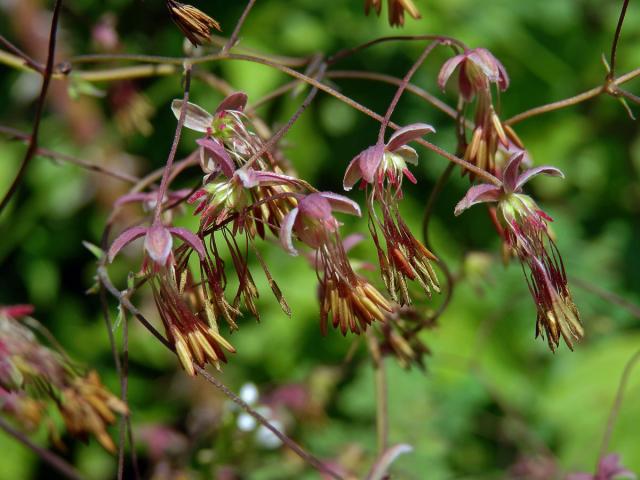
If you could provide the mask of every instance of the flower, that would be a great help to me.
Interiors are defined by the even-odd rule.
[[[502,226],[506,244],[518,257],[523,265],[528,267],[529,275],[524,274],[537,307],[536,337],[545,332],[550,349],[555,352],[561,336],[569,348],[573,350],[573,341],[582,339],[584,333],[577,310],[568,287],[566,274],[560,254],[548,231],[547,222],[553,220],[540,209],[532,198],[521,193],[523,185],[536,175],[542,174],[563,177],[562,171],[554,167],[544,166],[528,169],[520,173],[520,166],[524,158],[524,153],[520,152],[512,156],[504,168],[502,187],[489,184],[481,184],[471,187],[465,196],[455,207],[456,216],[473,205],[480,203],[493,202],[497,203],[498,217]]]
[[[463,53],[453,57],[444,63],[438,75],[438,83],[443,91],[454,71],[458,70],[458,90],[463,101],[469,103],[477,96],[477,102],[474,121],[474,127],[470,141],[465,145],[464,159],[469,162],[493,174],[498,174],[496,156],[499,148],[508,150],[514,145],[523,150],[521,142],[511,127],[502,123],[494,108],[490,85],[495,84],[501,92],[509,87],[509,79],[506,71],[502,64],[486,49],[482,48],[466,49]]]
[[[200,203],[195,213],[201,213],[201,228],[213,227],[226,221],[231,213],[244,213],[236,218],[234,230],[248,231],[251,237],[257,233],[263,239],[267,228],[277,235],[282,219],[296,204],[291,192],[306,187],[305,183],[291,176],[285,175],[271,153],[267,152],[247,164],[263,147],[262,141],[245,125],[243,112],[248,98],[243,92],[236,92],[223,100],[216,109],[213,115],[195,104],[187,104],[185,127],[204,133],[204,137],[196,141],[199,146],[201,164],[204,174],[203,187],[193,195],[190,201]],[[183,100],[174,100],[171,108],[178,118]]]
[[[116,446],[107,432],[107,426],[115,423],[116,414],[128,415],[128,409],[126,404],[107,390],[101,383],[97,372],[93,371],[81,374],[79,366],[72,362],[62,350],[55,351],[40,343],[32,331],[16,318],[32,312],[29,306],[0,307],[0,373],[0,408],[14,416],[28,430],[34,430],[45,416],[47,399],[56,406],[62,416],[69,433],[85,440],[88,434],[94,435],[102,446],[113,454]]]
[[[613,480],[617,478],[625,478],[635,480],[637,477],[633,472],[627,469],[620,464],[620,459],[618,454],[610,454],[600,459],[598,463],[596,474],[582,473],[572,473],[567,476],[565,480]]]
[[[391,312],[393,306],[368,281],[354,272],[348,259],[338,232],[340,224],[333,215],[333,210],[360,216],[360,208],[356,203],[343,196],[328,192],[298,195],[298,206],[289,212],[283,221],[280,232],[280,241],[285,250],[292,255],[299,254],[293,245],[294,234],[298,239],[317,251],[318,258],[315,263],[320,284],[321,326],[322,333],[326,334],[328,320],[331,315],[334,328],[339,327],[344,336],[348,330],[357,334],[364,332],[374,320],[385,322],[385,312]]]
[[[128,416],[128,409],[125,403],[113,395],[102,385],[97,372],[91,371],[85,376],[80,376],[73,379],[70,385],[62,389],[58,403],[58,407],[62,415],[66,427],[70,434],[77,436],[81,438],[89,433],[93,434],[102,446],[111,453],[116,453],[116,446],[106,430],[107,426],[116,422],[116,413]]]
[[[154,300],[169,340],[172,344],[180,362],[185,371],[191,376],[195,375],[194,363],[203,368],[206,363],[210,363],[220,370],[220,362],[226,362],[225,350],[231,353],[235,353],[235,349],[219,332],[215,312],[212,304],[204,294],[203,285],[195,285],[188,270],[178,270],[173,266],[162,270],[150,280]]]
[[[416,281],[429,296],[432,291],[439,292],[439,282],[431,264],[437,258],[426,247],[414,237],[400,215],[397,202],[402,198],[402,183],[405,176],[413,183],[417,181],[408,169],[407,163],[417,164],[418,153],[408,143],[434,131],[432,126],[422,123],[416,123],[397,130],[386,144],[377,144],[364,150],[351,161],[345,173],[343,185],[348,192],[360,179],[362,186],[372,185],[368,197],[369,226],[377,250],[384,283],[393,300],[405,304],[411,303],[406,279]],[[386,248],[383,247],[379,238],[380,233],[385,238]],[[376,203],[382,213],[382,220],[376,213]]]
[[[182,240],[193,248],[201,258],[205,256],[205,251],[201,239],[191,232],[183,228],[171,227],[165,227],[159,223],[155,223],[148,227],[132,227],[126,230],[115,239],[108,250],[107,257],[109,263],[111,263],[123,247],[144,235],[144,249],[153,262],[159,266],[166,266],[171,254],[173,242],[172,235],[178,236]]]
[[[178,2],[174,0],[166,0],[166,5],[169,11],[170,16],[176,25],[195,47],[209,42],[211,29],[221,30],[219,23],[194,6]]]
[[[404,26],[404,14],[406,10],[415,20],[421,18],[420,13],[412,0],[388,0],[388,15],[390,26]],[[378,16],[380,15],[382,5],[381,0],[365,0],[365,13],[367,16],[372,8],[373,8]]]
[[[500,90],[505,91],[509,85],[509,78],[503,65],[486,48],[477,48],[473,49],[468,49],[446,61],[441,68],[438,77],[438,84],[443,91],[454,70],[459,69],[458,83],[459,91],[465,101],[470,102],[478,92],[484,92],[489,90],[491,82],[496,84]]]

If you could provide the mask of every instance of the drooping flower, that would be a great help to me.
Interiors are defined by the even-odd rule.
[[[120,251],[127,245],[137,239],[144,236],[144,248],[145,252],[153,262],[159,266],[166,266],[172,252],[173,242],[172,235],[178,236],[181,240],[189,245],[202,257],[206,254],[201,239],[187,229],[175,227],[166,227],[158,223],[155,223],[148,227],[132,227],[126,230],[114,240],[107,254],[107,258],[110,264]]]
[[[113,453],[117,448],[107,432],[107,426],[116,422],[116,414],[128,415],[128,409],[125,403],[113,395],[101,384],[98,374],[94,371],[82,372],[76,364],[71,362],[64,352],[54,350],[40,343],[34,332],[18,319],[24,315],[31,313],[27,306],[0,307],[0,409],[11,414],[29,430],[35,429],[46,415],[47,403],[55,405],[62,417],[69,433],[84,440],[89,434],[93,435],[105,449]]]
[[[419,11],[412,0],[388,0],[388,14],[389,24],[392,26],[404,26],[404,18],[405,10],[412,18],[417,19],[422,18]],[[372,8],[378,16],[380,15],[382,6],[382,0],[365,0],[365,13],[367,16]]]
[[[485,48],[476,48],[467,50],[444,63],[438,75],[438,83],[443,91],[454,71],[458,70],[458,89],[463,102],[470,103],[477,97],[474,121],[474,126],[471,138],[465,146],[464,159],[469,162],[493,174],[499,174],[500,170],[496,157],[499,148],[509,150],[513,144],[520,149],[524,148],[519,138],[510,126],[503,124],[495,110],[490,85],[495,84],[500,91],[505,91],[509,85],[509,79],[506,71],[502,64]]]
[[[268,150],[257,158],[253,158],[263,147],[262,140],[245,124],[246,118],[243,113],[247,100],[246,93],[236,92],[223,100],[216,109],[213,115],[195,104],[187,104],[185,127],[206,134],[203,138],[196,140],[200,150],[201,166],[204,172],[203,187],[190,199],[199,203],[197,211],[201,216],[204,227],[224,221],[227,213],[240,211],[251,206],[251,217],[243,216],[236,219],[236,227],[241,227],[245,219],[250,236],[257,234],[264,238],[267,228],[277,235],[284,215],[295,206],[295,200],[290,193],[303,187],[304,183],[284,173],[278,162]],[[172,105],[173,112],[178,118],[182,104],[182,100],[175,100]]]
[[[221,30],[218,22],[194,6],[173,0],[165,0],[170,16],[176,25],[195,47],[205,44],[210,42],[211,29]]]
[[[321,331],[326,334],[329,315],[335,328],[339,328],[344,336],[348,330],[357,334],[364,332],[370,324],[376,320],[384,322],[386,313],[392,310],[392,304],[383,296],[365,279],[354,272],[348,259],[338,232],[340,224],[333,215],[334,211],[360,216],[360,208],[356,203],[340,195],[328,192],[305,195],[298,198],[298,206],[289,212],[281,224],[280,240],[286,251],[293,255],[299,254],[293,244],[294,234],[297,239],[316,250],[319,259],[315,261],[320,285]]]
[[[509,85],[509,78],[504,67],[491,52],[484,48],[477,48],[473,49],[469,49],[464,52],[453,57],[444,63],[438,75],[438,83],[441,89],[444,89],[454,71],[459,68],[458,86],[459,91],[463,98],[466,102],[471,102],[476,94],[483,93],[489,91],[491,83],[495,84],[500,90],[505,91]]]
[[[531,197],[522,193],[522,186],[536,175],[542,174],[563,177],[562,172],[556,168],[547,166],[537,167],[520,172],[520,167],[525,155],[521,152],[511,157],[504,170],[501,188],[490,184],[481,184],[473,186],[455,208],[456,216],[475,204],[490,202],[497,203],[498,218],[502,226],[505,243],[512,250],[529,272],[525,276],[537,307],[536,335],[545,335],[550,348],[554,352],[562,337],[569,348],[573,350],[573,342],[582,338],[584,333],[577,308],[568,287],[567,278],[560,254],[549,233],[547,224],[552,219],[540,209]]]
[[[597,469],[596,474],[584,473],[572,473],[566,476],[566,480],[613,480],[623,478],[634,480],[638,477],[633,472],[623,466],[620,462],[620,456],[617,454],[609,454],[600,459]]]
[[[182,366],[191,377],[195,375],[194,363],[203,368],[207,362],[220,369],[220,362],[226,362],[225,350],[231,353],[235,353],[235,348],[219,333],[216,316],[211,302],[202,295],[197,294],[202,291],[193,282],[188,270],[177,271],[172,265],[152,278],[151,283],[154,299],[168,338],[173,345]]]
[[[418,153],[407,144],[434,130],[430,125],[419,123],[401,128],[394,133],[386,144],[378,144],[365,149],[352,160],[345,173],[343,184],[345,190],[349,190],[359,181],[370,190],[368,196],[369,226],[377,251],[383,279],[386,287],[394,301],[406,304],[411,303],[406,279],[416,281],[429,296],[433,290],[439,293],[439,283],[431,262],[437,258],[419,241],[414,237],[399,213],[398,203],[402,196],[402,183],[405,176],[413,183],[417,182],[409,170],[407,164],[417,164]],[[376,212],[376,204],[381,212],[381,219]],[[380,241],[379,235],[384,237],[385,245]]]

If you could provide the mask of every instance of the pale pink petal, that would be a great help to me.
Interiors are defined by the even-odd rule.
[[[360,154],[359,161],[360,171],[363,179],[368,183],[373,183],[376,172],[383,158],[385,145],[380,144],[369,147]]]
[[[450,77],[458,66],[463,62],[466,58],[465,54],[461,54],[453,57],[445,62],[441,68],[438,77],[438,84],[443,91]]]
[[[520,190],[524,184],[534,177],[541,174],[563,178],[565,177],[562,171],[555,167],[549,166],[540,166],[524,171],[518,178],[515,187],[515,191]]]
[[[213,119],[213,116],[197,105],[188,102],[186,108],[186,114],[184,127],[199,132],[207,132],[211,127]],[[176,99],[171,103],[171,108],[176,118],[179,119],[183,100]]]
[[[518,177],[520,176],[520,167],[522,162],[524,158],[524,151],[519,151],[511,156],[507,162],[503,172],[503,179],[502,177],[504,192],[510,193],[516,191],[516,185],[518,181]]]
[[[152,225],[147,231],[144,242],[144,247],[147,252],[153,261],[160,265],[165,265],[166,263],[172,248],[172,238],[168,229],[161,225]]]
[[[288,212],[285,216],[282,222],[280,230],[280,242],[282,246],[290,255],[297,256],[298,252],[293,245],[293,227],[297,218],[299,212],[299,208],[295,208]]]
[[[120,250],[133,241],[141,237],[147,233],[148,227],[137,226],[126,230],[117,237],[112,244],[109,249],[107,256],[108,262],[111,263]]]
[[[454,212],[456,216],[460,215],[463,211],[478,203],[498,201],[501,191],[499,187],[489,184],[479,184],[470,188],[463,199],[456,205]]]
[[[362,174],[360,169],[360,165],[359,161],[362,154],[362,152],[353,158],[346,169],[343,181],[343,187],[345,191],[351,190],[356,183],[362,178]]]
[[[467,58],[474,63],[477,67],[481,69],[485,76],[492,82],[497,83],[499,80],[500,71],[498,67],[498,61],[486,48],[476,48],[469,53]]]
[[[418,155],[415,149],[407,145],[404,145],[395,150],[394,152],[402,157],[405,162],[410,164],[417,165],[418,163]]]
[[[322,193],[313,193],[306,196],[298,202],[298,207],[302,215],[318,220],[328,220],[332,218],[332,206],[328,199],[326,199]]]
[[[357,203],[350,199],[344,196],[330,192],[323,192],[319,194],[326,199],[327,199],[332,209],[332,210],[357,216],[361,216],[361,212],[360,207]]]
[[[388,478],[388,471],[391,465],[400,455],[412,452],[414,448],[410,445],[406,444],[398,444],[386,449],[376,460],[369,474],[367,475],[366,480],[383,480],[384,478]]]
[[[117,199],[113,206],[119,207],[125,204],[137,202],[145,202],[149,200],[151,194],[146,192],[139,192],[135,193],[131,193],[123,195]]]
[[[403,127],[394,132],[387,143],[386,148],[389,151],[393,152],[400,147],[425,135],[426,134],[435,132],[435,130],[432,126],[425,123],[415,123]]]
[[[342,242],[344,249],[344,250],[348,252],[350,250],[356,245],[361,242],[365,239],[365,235],[358,233],[354,233],[356,234],[351,234],[344,238],[343,242]]]
[[[238,111],[242,112],[246,105],[248,99],[247,95],[243,92],[235,92],[224,99],[217,107],[215,112],[218,113],[226,111]]]
[[[190,231],[186,229],[177,227],[171,227],[167,229],[172,235],[176,235],[182,240],[193,248],[198,254],[201,259],[204,259],[206,256],[204,245],[201,239],[196,235]]]
[[[227,178],[231,178],[233,175],[235,170],[235,166],[233,161],[223,145],[222,145],[217,141],[210,138],[202,138],[195,141],[200,145],[200,146],[212,155],[213,160]]]
[[[190,194],[192,190],[188,188],[168,192],[168,196],[171,200],[176,201],[183,200],[187,198]]]

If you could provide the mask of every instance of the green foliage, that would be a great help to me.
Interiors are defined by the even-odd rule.
[[[519,456],[550,450],[563,472],[593,469],[608,414],[624,364],[640,346],[638,320],[627,309],[592,292],[605,290],[636,304],[640,303],[639,209],[640,201],[640,139],[638,127],[613,98],[603,97],[574,107],[527,120],[515,127],[536,163],[561,167],[567,180],[537,179],[528,188],[555,220],[553,227],[588,334],[573,354],[563,347],[554,355],[534,335],[535,309],[518,265],[502,267],[498,243],[485,212],[479,210],[454,219],[453,207],[469,185],[456,170],[437,202],[430,229],[431,243],[455,273],[462,271],[465,251],[489,251],[494,257],[480,293],[462,279],[437,328],[422,335],[432,351],[425,371],[405,371],[388,358],[390,443],[409,443],[415,450],[396,461],[391,469],[397,479],[503,478]],[[235,391],[253,381],[263,393],[294,382],[308,386],[322,413],[300,415],[287,425],[288,433],[323,459],[347,458],[362,476],[376,458],[376,403],[373,373],[364,342],[332,332],[322,339],[318,327],[315,274],[303,258],[288,258],[273,244],[259,246],[294,314],[288,319],[272,296],[257,263],[251,265],[260,292],[260,324],[247,315],[230,339],[238,351],[218,376]],[[74,358],[97,369],[113,392],[120,389],[97,297],[84,294],[92,286],[96,257],[81,245],[84,240],[100,246],[101,229],[116,197],[126,191],[122,183],[76,167],[35,158],[17,198],[0,218],[0,304],[34,303],[37,315]],[[504,117],[598,86],[606,74],[599,55],[609,50],[620,2],[547,0],[416,0],[424,19],[408,19],[403,34],[442,33],[491,50],[509,70],[512,84],[500,99]],[[237,435],[234,413],[221,395],[199,379],[186,379],[174,357],[130,317],[130,404],[134,429],[153,423],[169,425],[196,438],[187,465],[196,478],[211,478],[217,466],[232,464],[250,479],[318,478],[283,449],[272,451],[252,444],[252,437]],[[88,96],[110,88],[106,83],[68,85],[80,96],[51,103],[41,132],[41,146],[112,168],[142,175],[164,165],[176,125],[168,104],[183,92],[178,76],[138,80],[136,85],[155,109],[150,137],[134,132],[120,135],[108,100]],[[359,0],[259,0],[242,31],[240,45],[267,53],[300,56],[337,51],[382,35],[395,34],[384,18],[364,17]],[[288,134],[283,150],[301,176],[324,190],[341,191],[343,170],[353,156],[377,139],[376,123],[322,93]],[[108,10],[116,16],[124,53],[180,55],[182,38],[164,12],[162,2],[88,1],[71,2],[63,16],[65,54],[91,53],[90,28]],[[256,100],[291,79],[272,69],[247,62],[227,61],[203,66]],[[423,44],[398,42],[374,47],[336,65],[334,69],[375,71],[402,77]],[[620,453],[627,468],[640,472],[640,444],[638,440],[640,373],[634,372],[609,448]],[[416,173],[419,185],[406,187],[402,212],[418,238],[425,201],[446,164],[443,159],[422,148]],[[437,127],[432,141],[450,150],[455,143],[453,122],[419,98],[406,92],[393,119],[400,124],[423,120]],[[37,457],[0,434],[0,479],[49,478]],[[23,78],[1,66],[0,87],[5,94],[0,109],[0,123],[27,131],[33,114],[18,93]],[[115,460],[94,442],[82,445],[65,437],[70,447],[67,457],[91,479],[114,478]],[[334,79],[341,92],[382,113],[396,88],[366,80]],[[640,10],[632,5],[622,33],[617,67],[620,74],[639,65]],[[3,137],[0,141],[0,192],[7,190],[25,148]],[[269,125],[282,125],[303,99],[306,91],[293,98],[287,94],[257,111]],[[226,36],[231,32],[245,2],[193,2],[220,21]],[[451,103],[454,96],[439,92],[434,79],[445,55],[439,50],[416,76],[416,84]],[[129,266],[137,264],[140,249],[133,248],[111,270],[115,283],[124,290]],[[223,97],[195,78],[192,99],[210,110]],[[6,6],[0,5],[0,30],[24,38]],[[140,294],[135,303],[159,326],[150,298]],[[354,249],[354,258],[374,261],[375,252],[368,242]],[[195,135],[185,133],[178,156],[186,156],[193,151]],[[368,232],[366,222],[346,220],[345,233]],[[189,207],[176,224],[195,226]],[[214,435],[206,436],[188,429],[213,427]],[[188,176],[178,181],[191,188],[198,179]],[[122,325],[114,332],[121,343]],[[42,431],[36,438],[47,443]]]

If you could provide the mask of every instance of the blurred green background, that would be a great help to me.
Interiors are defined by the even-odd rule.
[[[602,97],[568,109],[523,121],[516,129],[536,163],[561,167],[567,179],[536,179],[528,189],[550,215],[588,336],[573,353],[564,347],[552,355],[542,341],[534,341],[535,310],[518,264],[502,267],[497,239],[483,208],[453,217],[453,207],[469,185],[456,171],[437,202],[431,230],[433,248],[458,274],[464,271],[466,253],[490,253],[486,275],[463,278],[437,328],[423,335],[433,354],[427,359],[427,372],[402,370],[393,359],[387,360],[391,443],[409,443],[416,449],[395,462],[393,479],[509,479],[517,462],[547,462],[556,466],[537,478],[561,478],[565,471],[593,471],[606,421],[624,365],[640,345],[638,315],[593,293],[596,288],[640,304],[640,138],[638,126],[614,98]],[[408,18],[402,31],[389,28],[385,15],[364,17],[361,0],[259,0],[241,32],[241,46],[267,53],[296,56],[333,52],[384,35],[438,33],[459,38],[471,46],[488,47],[508,69],[512,87],[500,97],[503,117],[598,86],[606,73],[599,56],[609,50],[621,2],[598,0],[414,0],[424,16],[419,22]],[[253,381],[263,403],[294,386],[306,395],[305,408],[283,410],[287,432],[321,458],[347,464],[362,476],[376,456],[375,398],[373,374],[364,343],[332,332],[324,339],[319,336],[314,273],[301,258],[287,258],[277,247],[264,243],[262,252],[294,312],[290,319],[283,315],[257,266],[254,273],[262,292],[260,324],[247,316],[230,339],[238,350],[219,377],[236,391]],[[19,194],[0,220],[0,304],[33,303],[37,317],[50,329],[74,358],[97,369],[114,392],[120,390],[97,297],[85,295],[95,273],[94,257],[80,244],[84,240],[98,243],[113,202],[127,185],[69,165],[37,157],[31,165]],[[224,478],[220,466],[231,465],[246,479],[319,478],[283,448],[268,448],[253,432],[237,433],[237,414],[211,386],[185,377],[172,356],[136,323],[130,322],[130,401],[143,469],[147,475],[155,468],[145,438],[152,425],[169,426],[189,445],[170,459],[194,478]],[[183,91],[177,75],[134,81],[135,89],[144,94],[153,110],[150,135],[118,131],[114,96],[68,98],[68,86],[57,81],[41,129],[41,146],[140,175],[164,165],[176,125],[168,104]],[[321,189],[340,192],[343,172],[350,158],[377,139],[376,123],[331,97],[321,94],[286,136],[285,153],[302,176]],[[105,13],[114,15],[123,53],[182,55],[182,38],[159,1],[78,0],[64,4],[60,57],[99,51],[90,32]],[[0,2],[0,31],[38,59],[44,59],[49,1]],[[0,66],[0,124],[29,132],[38,77]],[[630,469],[640,472],[640,374],[630,380],[610,446]],[[401,77],[421,51],[421,42],[379,45],[337,64],[334,69],[376,71]],[[220,77],[255,100],[290,79],[275,71],[244,62],[221,62],[199,67]],[[417,236],[426,199],[447,162],[429,151],[421,150],[420,164],[413,169],[419,185],[407,185],[401,211]],[[454,122],[416,96],[405,93],[393,118],[401,124],[422,120],[437,127],[431,141],[451,151],[455,147]],[[0,479],[57,478],[34,455],[7,436],[0,433]],[[115,460],[92,441],[86,446],[65,437],[69,450],[63,454],[91,479],[115,478]],[[376,111],[383,113],[395,90],[393,86],[367,81],[334,79],[336,88]],[[640,65],[640,8],[631,4],[623,31],[616,68],[622,74]],[[0,191],[5,192],[25,151],[24,144],[0,138]],[[415,75],[414,83],[452,103],[455,95],[439,91],[434,78],[449,52],[441,48]],[[245,2],[193,1],[218,20],[229,35]],[[304,97],[287,95],[258,110],[269,126],[282,125]],[[192,101],[212,110],[223,96],[201,81],[193,80]],[[127,271],[138,267],[137,249],[110,270],[118,286],[124,289]],[[367,241],[353,250],[353,258],[375,261],[375,251]],[[184,157],[193,150],[195,134],[185,133],[178,154]],[[366,221],[345,221],[344,233],[367,232]],[[141,295],[136,302],[155,320],[151,299]],[[195,221],[188,212],[178,222],[194,228]],[[197,172],[180,180],[189,187],[197,180]],[[111,85],[96,82],[95,87],[106,92]],[[46,444],[46,431],[35,436]]]

